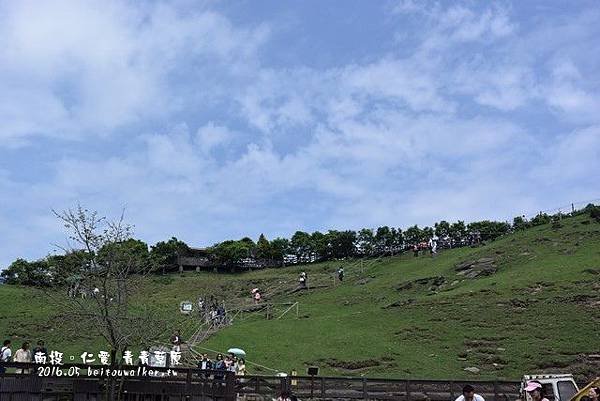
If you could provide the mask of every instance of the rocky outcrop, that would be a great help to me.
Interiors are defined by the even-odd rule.
[[[455,266],[456,275],[460,275],[471,279],[481,277],[489,276],[495,274],[497,271],[497,267],[495,263],[495,259],[490,257],[486,257],[475,260],[468,260],[461,263]]]

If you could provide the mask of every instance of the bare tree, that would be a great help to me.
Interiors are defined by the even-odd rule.
[[[65,251],[79,255],[80,261],[79,274],[73,279],[75,283],[68,294],[54,292],[50,295],[63,311],[63,321],[79,330],[90,330],[102,337],[110,348],[111,363],[115,364],[130,346],[145,348],[166,338],[169,329],[175,323],[173,314],[157,315],[157,311],[144,300],[152,297],[144,297],[143,291],[145,276],[151,271],[148,259],[140,258],[132,247],[132,227],[124,222],[124,212],[114,222],[99,216],[97,212],[88,210],[79,205],[75,208],[60,212],[53,211],[69,233],[67,245],[61,248]]]

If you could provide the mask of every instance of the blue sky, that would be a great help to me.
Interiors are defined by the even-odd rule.
[[[66,1],[0,1],[0,267],[19,257],[43,257],[66,237],[50,209],[62,210],[79,203],[113,217],[125,207],[127,220],[136,226],[136,236],[150,243],[175,236],[197,247],[230,238],[290,236],[296,230],[356,229],[360,227],[426,225],[442,219],[503,219],[600,197],[600,24],[600,4],[596,1],[435,2],[407,1],[184,1],[160,2]]]

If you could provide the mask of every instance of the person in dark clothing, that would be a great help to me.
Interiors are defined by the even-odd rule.
[[[339,281],[343,281],[344,275],[344,271],[343,267],[340,267],[338,270],[338,277]]]
[[[412,249],[415,257],[418,257],[419,255],[419,249],[418,245],[414,244],[416,245],[413,245]]]
[[[43,340],[38,340],[37,345],[33,350],[33,356],[34,362],[39,363],[45,363],[47,362],[48,352]]]
[[[218,354],[216,358],[216,360],[213,366],[214,371],[219,371],[219,373],[215,373],[214,378],[216,380],[222,380],[224,376],[224,374],[220,372],[225,372],[227,368],[225,364],[224,359],[222,354]]]
[[[209,359],[207,353],[203,354],[201,360],[198,362],[197,367],[201,370],[205,371],[209,371],[213,369],[213,362]],[[198,375],[207,379],[210,377],[210,373],[202,373]]]

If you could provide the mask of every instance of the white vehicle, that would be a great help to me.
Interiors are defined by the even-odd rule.
[[[528,381],[536,381],[542,384],[545,396],[549,401],[569,401],[579,390],[572,374],[540,374],[538,375],[526,375],[522,378],[520,391],[521,395],[521,400],[527,401],[531,401],[531,397],[524,390]]]

